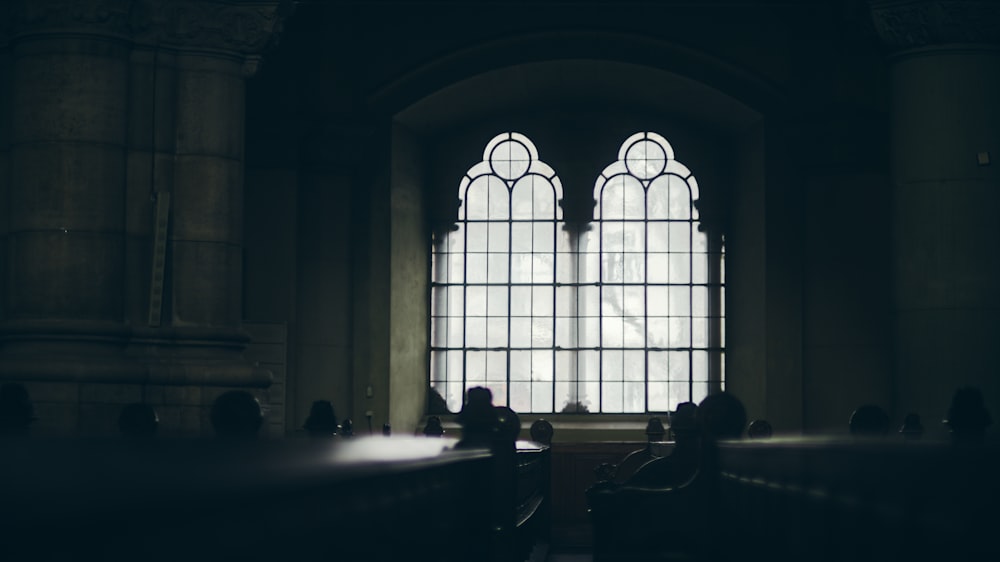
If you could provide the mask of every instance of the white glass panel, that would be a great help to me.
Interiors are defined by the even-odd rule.
[[[672,404],[670,407],[673,411],[680,403],[692,401],[690,396],[688,382],[676,382],[668,383],[668,401]]]
[[[515,283],[527,283],[531,281],[531,254],[512,254],[510,257],[511,261],[510,270],[510,282]]]
[[[464,293],[465,287],[461,286],[450,286],[446,288],[446,300],[442,303],[446,306],[445,311],[448,316],[460,316],[464,315]]]
[[[709,370],[708,351],[692,351],[692,380],[698,382],[707,382],[709,379]]]
[[[708,287],[697,286],[692,288],[692,308],[691,315],[697,317],[704,317],[708,316]]]
[[[625,351],[623,354],[623,368],[624,380],[629,381],[645,381],[645,351]]]
[[[531,385],[528,383],[520,383],[516,384],[512,383],[510,386],[510,391],[511,399],[510,408],[517,412],[529,412],[531,404]]]
[[[709,387],[707,383],[694,383],[692,390],[691,402],[699,403],[707,397],[709,392]]]
[[[606,413],[621,413],[624,411],[623,404],[623,387],[621,382],[607,382],[601,384],[601,412]]]
[[[603,381],[622,381],[624,377],[623,371],[624,365],[623,352],[618,350],[604,350],[601,354],[601,377]]]
[[[466,377],[471,387],[477,382],[481,384],[485,382],[486,368],[486,353],[481,351],[470,351],[466,353],[466,362],[465,371]]]
[[[670,280],[669,273],[669,254],[659,253],[651,253],[647,255],[646,274],[647,278],[646,281],[650,283],[666,283]]]
[[[694,318],[692,321],[692,347],[708,347],[708,339],[709,323],[707,318]]]
[[[532,347],[551,347],[554,345],[553,340],[553,322],[552,318],[531,318],[531,343]]]
[[[619,219],[625,216],[624,212],[625,182],[629,176],[617,175],[610,178],[605,184],[601,192],[599,199],[600,205],[598,218],[602,220],[613,219]]]
[[[619,252],[625,250],[624,237],[625,223],[612,221],[601,222],[602,251],[606,253],[609,252]]]
[[[531,377],[533,381],[553,381],[553,352],[549,350],[535,350],[531,352],[532,356],[531,365]]]
[[[506,382],[507,376],[507,363],[506,352],[500,351],[488,351],[486,354],[486,379],[488,383],[502,382]]]
[[[619,283],[624,281],[624,257],[622,253],[602,253],[601,280],[606,283]]]
[[[687,183],[682,179],[675,176],[667,176],[669,179],[669,209],[668,213],[671,219],[691,219],[691,198]]]
[[[662,348],[667,347],[669,331],[669,322],[667,318],[657,317],[649,317],[647,320],[647,346],[651,347]]]
[[[601,326],[602,334],[601,345],[605,347],[621,347],[623,344],[623,335],[624,323],[622,318],[618,317],[604,317]]]
[[[629,177],[623,182],[624,190],[624,208],[623,212],[625,218],[641,220],[645,218],[645,191],[641,183],[634,178]]]
[[[500,347],[507,347],[508,332],[507,317],[502,318],[487,318],[487,340],[486,345],[491,348]]]
[[[708,256],[704,254],[692,254],[692,282],[697,283],[708,283]]]
[[[579,311],[581,316],[596,316],[600,313],[598,311],[601,300],[600,294],[601,288],[593,285],[587,285],[578,287],[578,295]]]
[[[641,348],[646,345],[645,332],[645,326],[646,320],[641,316],[637,317],[625,317],[624,322],[623,347],[636,348]]]
[[[503,252],[505,253],[509,251],[509,224],[505,222],[492,222],[488,224],[488,251],[493,252]]]
[[[464,393],[464,388],[461,382],[455,382],[453,383],[448,383],[445,399],[446,399],[447,407],[450,412],[459,412],[462,408]]]
[[[579,283],[594,283],[599,281],[601,268],[600,263],[601,257],[599,253],[586,253],[579,256],[580,262]]]
[[[486,298],[487,294],[486,287],[480,286],[467,286],[465,315],[471,317],[487,316],[487,302]]]
[[[528,381],[531,377],[531,351],[512,350],[510,353],[510,381]]]
[[[690,223],[686,222],[675,222],[669,222],[669,250],[672,252],[689,252],[691,243],[690,234]]]
[[[516,222],[511,224],[511,252],[523,252],[530,253],[532,250],[532,223],[524,223]]]
[[[537,176],[529,175],[518,180],[515,184],[511,192],[512,214],[512,218],[517,219],[528,220],[532,219],[534,215],[533,204],[533,185],[536,181]]]
[[[624,253],[623,276],[623,280],[627,283],[641,283],[645,281],[645,264],[646,256],[641,253]]]
[[[532,255],[532,282],[537,283],[554,283],[554,260],[552,255],[536,255]]]
[[[690,320],[687,318],[669,318],[668,347],[691,347],[690,324]]]
[[[669,201],[668,196],[667,183],[661,180],[651,182],[646,194],[647,210],[647,218],[651,220],[668,218],[668,209]]]
[[[645,315],[645,294],[644,287],[640,286],[628,286],[623,288],[624,304],[624,315],[636,317],[641,317]]]
[[[565,254],[567,255],[574,250],[571,236],[575,236],[575,234],[570,232],[562,222],[558,222],[555,229],[556,233],[556,244],[557,242],[556,252],[561,256]]]
[[[449,320],[446,316],[432,319],[432,332],[431,345],[434,347],[447,347],[447,333]]]
[[[641,222],[626,222],[622,223],[623,233],[623,250],[631,252],[637,252],[641,253],[645,251],[646,225]]]
[[[463,318],[449,318],[448,323],[448,337],[447,346],[453,348],[462,347],[464,344],[464,328],[465,326]]]
[[[578,335],[579,345],[582,347],[596,347],[600,345],[600,324],[598,318],[589,317],[581,319],[578,324],[579,328]]]
[[[465,258],[468,263],[466,266],[467,277],[470,283],[486,283],[486,254],[466,254]]]
[[[526,172],[529,166],[529,160],[530,156],[525,146],[519,142],[513,141],[504,141],[496,146],[490,156],[489,160],[494,171],[498,175],[506,179],[510,180],[518,178]]]
[[[556,366],[555,377],[557,381],[575,381],[577,376],[576,367],[578,355],[575,351],[556,351]]]
[[[578,266],[576,255],[568,253],[557,253],[556,260],[556,281],[560,283],[573,283],[577,281],[576,269]]]
[[[647,286],[647,314],[652,317],[659,316],[668,316],[668,297],[669,291],[667,287],[657,286]]]
[[[489,180],[489,187],[488,218],[491,220],[504,220],[509,218],[509,193],[506,184],[500,179],[493,176],[488,176]]]
[[[476,223],[466,223],[466,244],[467,252],[483,252],[487,251],[487,243],[488,223]]]
[[[576,287],[570,286],[564,286],[555,288],[556,294],[556,317],[560,318],[565,317],[572,317],[576,315]]]
[[[625,382],[623,385],[624,396],[623,397],[623,408],[624,412],[633,413],[645,412],[645,393],[644,395],[645,386],[645,382]]]
[[[553,287],[544,286],[542,287],[532,287],[532,316],[553,317]]]
[[[668,357],[667,352],[650,351],[648,354],[648,379],[651,381],[663,381],[668,380]]]
[[[601,353],[595,350],[581,350],[579,356],[579,363],[578,368],[579,380],[588,381],[596,381],[600,380],[600,359]]]
[[[513,286],[511,290],[510,302],[511,316],[530,316],[531,312],[531,287],[523,286]]]
[[[665,222],[649,222],[647,225],[647,238],[646,242],[649,252],[666,252],[669,248],[669,223]]]
[[[668,278],[671,283],[686,283],[690,282],[690,254],[668,254],[669,266]]]
[[[547,413],[551,411],[553,399],[553,389],[551,383],[533,383],[531,386],[531,412]]]
[[[557,318],[555,321],[555,345],[561,347],[565,348],[576,347],[575,331],[576,321],[570,318]]]
[[[668,352],[668,374],[670,380],[687,380],[689,376],[689,353],[684,351],[678,351],[674,352]]]
[[[501,316],[506,317],[508,314],[508,298],[507,287],[489,287],[487,290],[487,314],[490,316]]]
[[[466,326],[465,345],[469,347],[485,347],[486,343],[486,319],[483,317],[466,317],[465,322]]]
[[[509,276],[509,255],[506,253],[492,253],[488,255],[488,283],[507,283]]]
[[[554,223],[534,223],[534,230],[533,251],[537,253],[550,253],[554,252]]]
[[[489,176],[479,176],[471,182],[466,192],[463,204],[464,213],[467,220],[484,220],[488,218],[489,186]]]
[[[621,316],[624,312],[624,287],[613,285],[605,285],[601,291],[601,316]]]
[[[530,318],[510,318],[510,347],[525,348],[530,347],[531,341],[531,322]]]
[[[465,223],[460,223],[456,225],[456,230],[449,232],[446,236],[448,243],[448,251],[461,253],[465,251]]]
[[[668,307],[669,315],[674,316],[690,316],[690,287],[682,286],[684,287],[668,287],[669,297],[669,302]]]
[[[707,241],[707,234],[699,231],[699,223],[695,222],[691,222],[692,251],[697,252],[708,252]]]
[[[464,281],[465,257],[463,254],[451,254],[448,259],[448,273],[447,282],[452,283],[461,283]]]
[[[650,382],[647,386],[647,397],[649,410],[652,412],[667,412],[671,410],[670,398],[668,394],[668,384],[664,382]]]

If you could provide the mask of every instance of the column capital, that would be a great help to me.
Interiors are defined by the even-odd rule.
[[[992,0],[870,0],[870,7],[874,26],[883,43],[893,50],[901,50],[948,44],[981,44],[1000,45],[1000,4]]]

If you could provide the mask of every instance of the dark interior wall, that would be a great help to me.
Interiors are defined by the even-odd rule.
[[[585,214],[596,174],[615,158],[622,139],[641,129],[661,132],[698,179],[707,205],[702,215],[724,223],[727,235],[727,387],[743,398],[752,417],[772,417],[783,430],[839,429],[858,402],[888,401],[885,389],[892,377],[886,303],[890,300],[885,262],[887,189],[884,183],[884,100],[880,96],[881,54],[866,41],[833,33],[846,24],[820,9],[798,6],[716,11],[676,6],[661,14],[631,12],[636,8],[587,3],[572,12],[543,2],[528,19],[498,7],[424,6],[336,3],[332,6],[303,5],[288,23],[283,40],[248,86],[247,224],[265,224],[281,243],[260,234],[246,237],[246,318],[289,321],[290,427],[300,427],[312,400],[326,398],[357,421],[373,409],[377,424],[391,403],[381,383],[392,382],[394,341],[400,330],[427,330],[412,310],[405,326],[398,326],[386,304],[402,298],[427,305],[426,278],[401,284],[396,274],[425,272],[429,245],[399,247],[398,233],[454,216],[458,182],[492,136],[509,129],[526,134],[561,177],[572,213]],[[823,139],[847,115],[855,117],[842,140],[864,139],[858,152],[876,154],[868,159],[830,158]],[[424,185],[425,213],[409,191],[400,206],[397,187]],[[294,262],[294,280],[268,264]],[[294,231],[295,253],[280,253]],[[408,340],[409,357],[416,359],[417,340]],[[865,200],[864,210],[853,206],[857,195]],[[808,138],[796,131],[803,126],[814,131]]]
[[[7,286],[7,237],[9,226],[9,205],[8,201],[10,180],[9,159],[9,137],[11,129],[11,106],[10,102],[11,88],[7,87],[0,87],[0,321],[5,317],[5,297]],[[10,56],[4,48],[0,53],[0,84],[10,84],[11,78],[11,71]]]

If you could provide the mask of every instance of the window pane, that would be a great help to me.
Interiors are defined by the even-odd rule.
[[[577,281],[576,273],[578,266],[576,255],[568,253],[557,255],[556,264],[556,281],[562,283],[573,283]]]
[[[669,318],[668,347],[691,347],[690,328],[690,322],[689,318]]]
[[[690,283],[690,254],[669,254],[669,269],[668,278],[671,283]]]
[[[689,353],[685,351],[675,351],[673,352],[667,352],[668,358],[668,374],[670,380],[686,380],[689,376]]]
[[[646,288],[647,294],[647,314],[650,316],[668,316],[668,298],[669,288],[662,286],[649,286]]]
[[[645,400],[645,382],[625,382],[623,385],[623,411],[631,413],[637,413],[644,412],[646,407]]]
[[[579,353],[580,358],[578,364],[578,374],[579,380],[586,381],[600,381],[600,352],[593,350],[584,350]]]
[[[666,412],[672,410],[668,393],[668,384],[664,382],[650,382],[647,386],[647,397],[649,410],[652,412]]]
[[[510,272],[510,282],[515,283],[526,283],[531,281],[531,254],[512,254],[510,257],[511,261]]]
[[[530,318],[510,318],[510,343],[511,347],[522,348],[530,347],[531,339],[531,322]]]
[[[486,254],[479,253],[475,254],[470,253],[466,255],[467,265],[467,282],[472,283],[485,283],[487,270],[486,259]]]
[[[532,256],[532,281],[535,283],[554,283],[554,261],[552,255],[540,255],[536,254]]]
[[[516,412],[529,412],[531,404],[531,387],[529,383],[524,383],[516,384],[512,383],[510,386],[511,401],[509,407]]]
[[[600,254],[596,253],[580,254],[580,267],[579,283],[594,283],[599,281],[600,277]]]
[[[515,184],[511,192],[512,214],[512,219],[526,219],[530,220],[534,216],[533,205],[533,197],[532,188],[537,176],[530,175],[518,180]]]
[[[465,218],[468,220],[484,220],[488,218],[488,189],[489,181],[488,176],[479,176],[470,183],[465,193],[462,206],[465,212]]]
[[[698,382],[707,382],[709,379],[708,351],[692,351],[692,380]]]
[[[703,253],[708,251],[707,242],[707,234],[699,231],[699,222],[692,222],[691,225],[692,247],[692,252],[699,252]]]
[[[623,335],[622,347],[637,348],[641,348],[646,345],[645,330],[646,319],[641,316],[636,317],[626,317],[624,320],[625,325]]]
[[[506,254],[509,250],[509,224],[505,222],[490,222],[487,229],[488,235],[488,240],[487,247],[490,252],[502,252]]]
[[[576,316],[576,296],[577,292],[576,287],[570,286],[564,286],[555,288],[556,294],[556,318],[571,317]]]
[[[551,317],[546,318],[533,318],[531,321],[531,343],[532,347],[553,347],[553,321]]]
[[[532,249],[532,223],[515,222],[511,224],[511,252],[523,252],[530,253]]]
[[[510,353],[510,381],[529,381],[531,378],[531,351],[512,350]]]
[[[601,281],[607,283],[621,283],[624,279],[624,257],[622,253],[606,253],[602,255],[602,268]]]
[[[550,253],[554,252],[554,247],[555,243],[554,238],[554,223],[535,223],[533,228],[534,234],[533,247],[533,251],[537,253]]]
[[[487,290],[487,314],[490,316],[501,316],[506,317],[508,313],[508,288],[504,286],[502,287],[489,287]]]
[[[487,318],[487,339],[486,346],[492,348],[506,346],[508,338],[508,328],[506,315],[502,318]]]
[[[663,348],[668,347],[669,323],[668,318],[652,317],[647,317],[647,341],[646,345],[650,347]]]
[[[486,343],[486,319],[481,317],[466,317],[465,322],[466,326],[465,345],[469,347],[485,347]]]
[[[675,176],[667,176],[669,179],[669,216],[673,219],[687,219],[691,218],[691,204],[690,193],[686,182],[682,179]]]
[[[487,299],[486,301],[487,291],[485,286],[469,286],[466,290],[466,308],[465,312],[466,316],[486,316],[487,310]]]
[[[690,315],[690,288],[685,285],[680,287],[668,287],[669,297],[669,303],[668,308],[670,316],[686,316]]]
[[[690,230],[690,223],[686,222],[671,222],[669,225],[669,250],[672,252],[689,252],[691,247]]]
[[[621,382],[603,382],[601,385],[601,412],[608,413],[621,413],[624,411],[623,402],[623,386]]]
[[[623,288],[624,316],[642,317],[645,316],[645,291],[643,286],[627,286]]]
[[[551,383],[533,383],[531,386],[531,407],[530,411],[535,412],[547,412],[551,411],[553,399],[553,388]]]
[[[507,186],[501,179],[491,176],[487,176],[489,188],[488,217],[483,217],[493,220],[500,220],[509,218],[509,194]]]
[[[507,365],[506,352],[500,351],[488,351],[486,354],[486,382],[492,385],[496,383],[506,383],[507,379]]]
[[[463,318],[459,317],[457,318],[449,318],[447,322],[448,336],[447,347],[459,348],[464,345],[464,326],[465,326]]]
[[[645,351],[623,351],[623,368],[624,380],[629,381],[645,381]]]
[[[532,295],[531,299],[532,309],[532,315],[535,316],[553,317],[553,288],[549,286],[532,287]]]
[[[602,243],[601,250],[606,253],[609,252],[622,252],[625,248],[625,227],[623,222],[604,222],[601,226],[601,239]]]
[[[550,350],[535,350],[531,352],[532,356],[531,363],[531,379],[534,381],[553,381],[553,352]]]
[[[485,252],[487,249],[488,223],[468,223],[466,226],[466,252]]]
[[[514,286],[510,288],[511,294],[510,300],[511,316],[530,316],[531,312],[531,286]]]
[[[505,283],[508,281],[509,267],[508,262],[509,256],[506,252],[502,254],[492,253],[488,255],[488,279],[490,283]]]
[[[666,183],[662,181],[653,181],[650,185],[646,193],[647,201],[647,218],[652,219],[664,219],[668,218],[668,193],[666,187]]]
[[[651,381],[663,381],[668,380],[668,352],[650,351],[648,354],[648,379]]]
[[[601,290],[601,315],[606,317],[615,316],[621,316],[624,311],[624,287],[619,285],[605,285]]]
[[[481,351],[467,351],[465,361],[466,359],[465,373],[471,387],[477,384],[485,384],[486,364],[486,353]]]
[[[623,175],[617,175],[608,179],[603,188],[597,200],[599,201],[599,217],[601,220],[616,219],[624,218],[624,183],[627,177]]]
[[[557,318],[555,321],[555,334],[556,336],[555,345],[561,347],[565,348],[576,347],[576,342],[574,328],[576,324],[575,320],[568,318]]]
[[[669,223],[665,222],[651,222],[647,224],[647,238],[646,245],[649,252],[666,252],[669,248]]]
[[[645,254],[639,253],[624,253],[623,279],[625,283],[641,283],[645,281]]]
[[[692,254],[692,283],[708,283],[708,265],[707,256],[703,254]]]
[[[624,325],[622,317],[606,317],[602,319],[601,329],[602,331],[601,345],[605,347],[621,347],[623,344],[623,331]]]
[[[600,323],[598,318],[594,317],[587,317],[580,320],[579,324],[580,328],[578,334],[579,347],[596,347],[600,345]]]
[[[703,348],[708,346],[709,322],[707,318],[694,318],[692,321],[692,347],[701,347]]]
[[[650,253],[647,257],[647,268],[646,273],[647,277],[646,281],[649,283],[666,283],[670,280],[669,273],[669,254],[659,253]]]
[[[466,259],[465,255],[459,254],[453,254],[449,256],[447,283],[463,283],[465,277],[464,272]]]
[[[703,286],[692,287],[692,306],[691,315],[697,317],[704,317],[708,316],[708,288]]]

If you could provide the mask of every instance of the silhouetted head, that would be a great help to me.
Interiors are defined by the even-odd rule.
[[[309,415],[303,427],[307,431],[310,436],[321,437],[328,437],[336,434],[338,428],[334,409],[330,401],[324,400],[317,400],[312,403]]]
[[[704,435],[712,440],[725,439],[739,439],[742,435],[747,422],[746,411],[741,401],[733,395],[727,392],[721,392],[707,396],[697,407],[696,417]]]
[[[260,404],[252,394],[246,391],[232,390],[224,393],[215,400],[212,406],[210,416],[212,424],[217,436],[227,438],[251,438],[256,437],[263,420]]]
[[[698,407],[692,402],[683,402],[678,404],[675,411],[670,414],[669,419],[670,429],[673,436],[674,440],[681,441],[698,436],[700,432],[697,416]]]
[[[747,437],[751,439],[763,439],[771,437],[773,432],[771,424],[767,421],[762,419],[757,419],[752,421],[751,421],[747,428]]]
[[[21,383],[5,383],[0,388],[0,434],[18,434],[27,433],[31,423],[35,420],[34,407],[26,388]]]
[[[423,433],[425,436],[434,437],[441,437],[444,433],[444,429],[441,420],[438,416],[430,416],[427,420]]]
[[[857,436],[883,436],[888,433],[890,421],[888,416],[884,410],[880,407],[875,405],[868,404],[861,406],[854,411],[851,416],[849,422],[850,434]]]
[[[985,437],[986,428],[992,423],[992,419],[985,405],[982,393],[977,387],[964,387],[958,389],[954,394],[947,416],[944,422],[949,426],[954,440],[960,442],[981,442]]]
[[[521,423],[518,415],[510,408],[506,406],[495,406],[494,408],[497,414],[498,430],[498,437],[505,441],[517,441],[521,430]]]
[[[154,408],[150,405],[145,403],[133,403],[125,406],[120,413],[118,421],[118,426],[122,435],[131,438],[150,438],[155,436],[157,432],[159,420]]]

